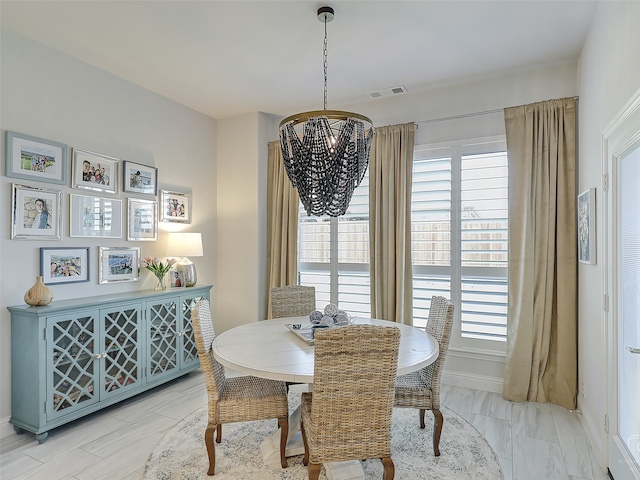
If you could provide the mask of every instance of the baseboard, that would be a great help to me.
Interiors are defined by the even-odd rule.
[[[450,372],[443,370],[441,379],[442,383],[453,386],[466,387],[501,394],[503,390],[503,380],[502,378],[474,375],[462,372]]]
[[[580,418],[587,437],[591,445],[592,450],[596,456],[595,460],[604,472],[607,461],[606,445],[602,442],[606,441],[606,436],[602,434],[602,426],[594,416],[578,400],[578,406],[581,412]]]
[[[12,425],[9,422],[10,418],[8,415],[7,417],[0,419],[0,439],[4,439],[4,438],[14,434],[15,432]]]

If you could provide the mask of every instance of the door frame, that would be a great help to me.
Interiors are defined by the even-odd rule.
[[[621,326],[618,322],[618,286],[617,282],[618,274],[618,189],[619,161],[632,147],[640,142],[640,90],[638,90],[614,118],[602,135],[602,151],[603,193],[602,197],[603,283],[606,306],[603,313],[606,335],[605,345],[607,364],[607,378],[608,392],[606,400],[607,406],[607,432],[606,453],[607,467],[617,480],[640,480],[640,468],[636,468],[635,461],[630,457],[618,432],[618,376],[619,334]]]

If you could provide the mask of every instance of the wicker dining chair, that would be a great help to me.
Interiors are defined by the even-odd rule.
[[[420,428],[424,429],[425,410],[431,410],[434,416],[433,442],[434,456],[440,456],[439,443],[442,431],[444,419],[440,411],[440,383],[442,370],[449,344],[453,321],[454,306],[449,300],[441,296],[432,296],[426,330],[430,334],[439,342],[439,355],[435,362],[419,370],[397,377],[396,382],[394,405],[398,407],[410,407],[419,409]]]
[[[316,308],[315,287],[311,286],[292,285],[288,286],[271,288],[272,318],[277,318],[308,315]]]
[[[305,450],[303,464],[308,466],[308,479],[313,480],[318,479],[322,463],[373,458],[381,458],[384,469],[383,480],[393,480],[395,468],[391,456],[391,426],[400,334],[399,328],[367,325],[351,325],[317,332],[315,336],[315,355],[313,392],[302,392],[301,411],[301,428]]]
[[[220,444],[222,437],[222,424],[227,423],[262,420],[277,418],[281,434],[280,447],[281,467],[287,468],[285,453],[288,431],[288,404],[286,387],[284,382],[269,380],[251,376],[247,376],[226,378],[224,368],[213,356],[211,348],[215,335],[210,312],[209,301],[201,300],[193,307],[191,319],[200,363],[205,377],[208,397],[208,422],[204,437],[209,459],[208,475],[214,475],[215,465],[215,451],[213,435],[217,431],[216,442]]]

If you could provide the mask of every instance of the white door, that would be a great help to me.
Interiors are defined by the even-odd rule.
[[[615,480],[640,480],[640,91],[629,108],[625,109],[614,128],[605,133],[605,151],[607,166],[611,182],[608,201],[605,244],[608,251],[605,260],[608,279],[606,283],[611,303],[610,313],[609,363],[611,370],[609,397],[609,427],[608,438],[609,456],[608,467]]]

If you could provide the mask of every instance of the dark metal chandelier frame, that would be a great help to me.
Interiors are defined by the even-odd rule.
[[[335,217],[345,214],[355,189],[359,186],[366,172],[373,135],[373,124],[368,117],[355,113],[336,110],[327,110],[327,23],[333,20],[334,12],[331,7],[325,6],[318,9],[317,14],[318,20],[324,23],[324,109],[291,115],[280,122],[280,140],[285,168],[293,187],[297,189],[308,216],[320,216],[327,215]]]

